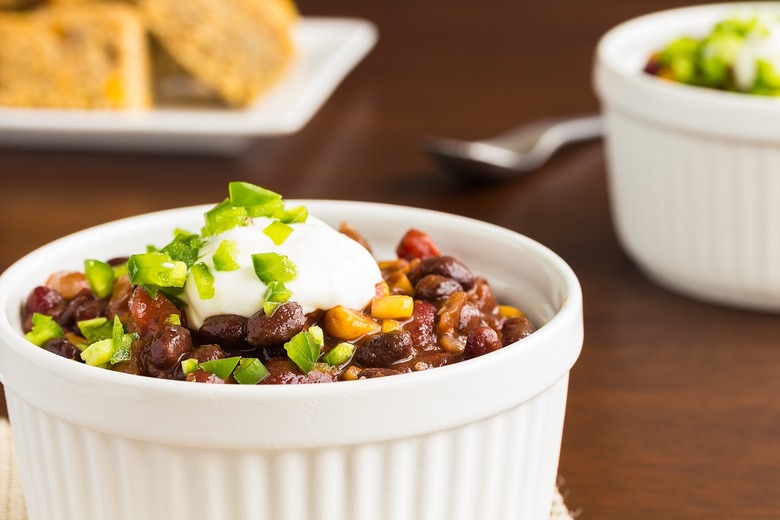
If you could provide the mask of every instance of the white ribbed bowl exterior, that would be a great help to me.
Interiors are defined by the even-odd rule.
[[[108,258],[169,239],[172,228],[198,229],[205,207],[187,208],[126,219],[72,235],[29,254],[0,276],[0,366],[30,520],[414,520],[541,520],[549,518],[559,459],[569,373],[582,347],[582,296],[576,277],[561,259],[531,239],[489,224],[435,212],[387,205],[322,201],[290,201],[307,205],[311,213],[336,226],[342,219],[355,223],[370,240],[379,258],[389,258],[400,235],[410,227],[424,228],[446,250],[487,278],[502,300],[521,306],[541,328],[517,344],[482,357],[420,373],[324,385],[258,386],[191,384],[116,373],[69,361],[31,345],[21,337],[20,305],[30,290],[57,269],[78,268],[84,258]]]
[[[648,276],[667,288],[706,301],[768,311],[780,311],[780,132],[780,100],[679,85],[643,74],[642,68],[649,55],[677,35],[701,33],[717,20],[755,8],[750,4],[717,4],[670,10],[641,17],[618,26],[602,38],[598,48],[595,70],[595,85],[601,101],[606,131],[606,155],[611,208],[617,235],[626,252]],[[780,11],[777,3],[763,3],[761,10]]]
[[[332,520],[402,520],[549,519],[563,424],[568,378],[563,379],[530,401],[491,418],[444,431],[375,444],[292,450],[210,449],[142,442],[70,424],[28,405],[10,392],[7,398],[30,519],[111,520]]]

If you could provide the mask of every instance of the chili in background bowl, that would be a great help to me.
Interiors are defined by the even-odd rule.
[[[521,307],[539,330],[507,348],[453,365],[383,378],[315,385],[274,386],[208,385],[140,377],[78,364],[35,347],[23,338],[20,308],[30,290],[56,270],[79,269],[84,259],[122,256],[168,240],[172,228],[198,229],[206,207],[183,208],[125,219],[73,234],[30,253],[0,276],[0,366],[30,520],[154,518],[286,520],[299,519],[540,519],[548,518],[557,471],[570,370],[580,353],[583,338],[581,289],[574,273],[556,254],[530,239],[500,227],[458,216],[405,207],[341,201],[289,201],[306,205],[310,212],[336,227],[342,220],[354,223],[371,244],[377,259],[393,258],[394,247],[404,230],[414,226],[430,234],[445,253],[455,256],[488,281],[501,301]]]
[[[716,22],[751,11],[780,14],[780,2],[700,5],[653,13],[622,23],[605,34],[598,44],[594,69],[594,83],[604,118],[608,184],[614,225],[619,240],[629,257],[655,282],[676,292],[709,302],[765,311],[780,311],[780,131],[780,98],[722,91],[670,81],[642,72],[650,56],[676,37],[705,35]]]

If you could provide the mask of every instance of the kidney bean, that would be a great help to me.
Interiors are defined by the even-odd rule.
[[[159,377],[168,375],[185,355],[192,349],[192,340],[189,330],[183,327],[174,325],[164,327],[146,341],[141,357],[142,365],[146,373],[154,377]]]
[[[224,314],[222,315],[217,315],[206,318],[198,331],[198,339],[204,343],[217,343],[227,350],[246,350],[251,348],[244,340],[246,333],[246,328],[247,318],[234,314]]]
[[[336,377],[334,373],[323,372],[319,370],[315,369],[305,375],[291,360],[284,358],[274,358],[265,362],[264,364],[270,375],[260,383],[265,384],[294,384],[317,383],[323,383],[336,381]]]
[[[506,320],[501,329],[503,337],[502,342],[504,346],[508,345],[528,336],[534,332],[535,328],[531,322],[525,317],[515,317]]]
[[[464,351],[465,358],[468,359],[480,356],[499,349],[502,345],[497,332],[488,326],[480,326],[475,328],[468,334]]]
[[[295,302],[286,302],[278,307],[271,316],[267,316],[262,309],[251,316],[246,322],[246,341],[251,345],[257,347],[264,347],[286,342],[303,329],[306,319],[301,306]]]
[[[468,333],[476,327],[485,324],[481,312],[473,303],[466,301],[459,312],[457,331],[464,333]]]
[[[107,261],[107,262],[110,266],[115,267],[123,264],[128,262],[129,258],[130,257],[123,256],[125,257],[115,257],[108,260]]]
[[[31,291],[26,301],[24,316],[24,331],[29,332],[32,328],[32,314],[37,313],[44,314],[53,317],[56,321],[67,307],[67,303],[60,293],[55,290],[45,286],[38,286]]]
[[[408,359],[412,354],[413,348],[411,334],[405,330],[394,330],[384,333],[380,333],[371,337],[356,350],[355,357],[356,362],[364,367],[381,368],[389,368],[396,363]]]
[[[84,273],[78,272],[71,272],[61,271],[50,275],[45,284],[47,286],[59,292],[66,300],[70,300],[84,290],[90,290],[89,284]]]
[[[474,285],[469,291],[468,294],[469,301],[475,304],[482,312],[490,314],[494,311],[497,306],[497,301],[493,294],[487,281],[481,277],[476,277]]]
[[[415,300],[411,321],[404,324],[403,329],[409,332],[413,346],[416,350],[423,350],[436,345],[436,335],[434,329],[436,312],[436,308],[430,303],[419,300]]]
[[[445,255],[422,259],[419,265],[418,274],[420,278],[427,275],[432,274],[440,275],[455,280],[462,286],[464,290],[468,290],[472,288],[475,282],[475,278],[471,271],[462,263],[453,257]]]
[[[416,298],[429,301],[435,301],[442,300],[459,291],[463,291],[463,287],[454,279],[435,274],[429,274],[421,278],[416,284],[414,289]]]

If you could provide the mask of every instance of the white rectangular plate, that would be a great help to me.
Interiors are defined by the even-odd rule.
[[[227,155],[239,153],[249,145],[254,137],[289,134],[298,131],[309,121],[345,77],[373,47],[377,39],[377,29],[369,22],[361,19],[303,17],[293,31],[297,52],[295,59],[284,78],[253,105],[245,109],[233,109],[217,107],[179,108],[158,108],[141,112],[24,109],[0,109],[0,145],[7,146],[166,152],[177,152]]]

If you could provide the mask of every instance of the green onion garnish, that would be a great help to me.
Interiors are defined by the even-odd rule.
[[[324,338],[322,329],[317,326],[311,326],[308,331],[301,332],[292,337],[284,346],[288,356],[304,373],[310,372],[314,367],[320,354],[320,349],[324,343]]]
[[[77,326],[82,336],[86,339],[88,344],[91,344],[101,340],[110,338],[112,337],[113,325],[104,317],[97,317],[92,319],[79,321],[77,322]]]
[[[143,286],[154,297],[159,288],[178,288],[183,287],[186,280],[187,266],[183,261],[174,261],[168,254],[160,252],[147,253],[132,255],[128,261],[128,271],[130,283]]]
[[[238,247],[236,242],[231,240],[222,240],[212,256],[212,260],[215,268],[218,271],[234,271],[240,268],[240,266],[237,261],[238,251]]]
[[[265,216],[272,217],[284,211],[284,203],[280,195],[270,190],[245,182],[229,182],[229,200],[232,205],[241,207],[245,209],[250,217],[256,217]]]
[[[235,227],[246,225],[249,215],[246,209],[240,206],[234,206],[228,198],[204,214],[205,218],[206,224],[202,232],[204,236],[218,235]]]
[[[278,306],[287,301],[288,301],[292,294],[292,292],[286,288],[282,282],[273,281],[268,284],[264,297],[263,308],[266,316],[271,316]]]
[[[182,370],[185,375],[193,372],[197,370],[199,366],[198,360],[194,358],[190,358],[181,362]]]
[[[200,247],[203,245],[203,240],[198,235],[187,232],[177,228],[174,232],[174,240],[162,248],[160,251],[169,255],[172,260],[184,262],[188,268],[190,267],[197,261]]]
[[[197,289],[198,294],[200,299],[204,300],[213,298],[215,293],[214,284],[214,277],[205,263],[199,262],[191,267],[191,273]]]
[[[50,316],[38,313],[34,313],[32,317],[32,330],[24,335],[25,339],[40,347],[49,341],[63,336],[63,331],[59,324]]]
[[[255,358],[242,358],[239,363],[233,374],[234,377],[239,384],[246,385],[255,385],[270,375],[269,372],[259,359]]]
[[[263,233],[269,237],[277,246],[282,244],[293,231],[292,227],[277,220],[275,220],[263,229]]]
[[[251,255],[254,269],[257,276],[263,283],[267,285],[274,281],[285,282],[289,282],[296,278],[297,274],[297,270],[295,265],[287,256],[270,252],[272,253],[260,253]]]
[[[355,350],[355,346],[347,342],[341,342],[335,346],[323,356],[323,361],[331,366],[337,367],[342,365],[350,360]]]
[[[85,275],[87,280],[94,295],[101,299],[109,297],[113,293],[114,273],[113,268],[107,263],[98,260],[88,259],[84,261],[85,269]]]
[[[200,364],[200,366],[203,370],[216,376],[223,380],[227,380],[236,366],[239,364],[240,356],[231,357],[209,361]]]

